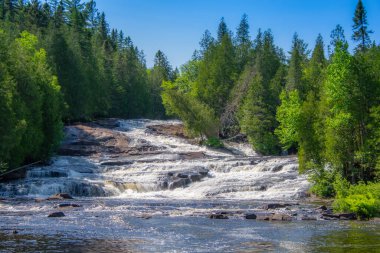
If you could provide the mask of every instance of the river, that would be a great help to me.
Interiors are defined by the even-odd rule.
[[[117,155],[107,152],[91,156],[55,156],[50,165],[30,168],[25,179],[0,184],[0,195],[3,199],[0,203],[0,252],[380,252],[380,224],[376,222],[342,221],[323,221],[314,210],[318,205],[305,201],[306,192],[310,186],[305,175],[298,175],[298,166],[296,157],[261,157],[244,144],[226,143],[226,149],[218,150],[199,146],[185,139],[152,132],[149,126],[170,126],[181,124],[177,121],[121,120],[112,131],[128,139],[128,148],[138,151],[133,153]],[[292,217],[291,221],[245,220],[246,213],[264,212],[262,206],[269,203],[279,203],[288,205],[274,210]],[[75,199],[60,201],[43,201],[39,200],[57,193],[70,193]],[[61,211],[66,215],[61,218],[48,218],[49,213]],[[209,219],[211,213],[223,214],[229,219]],[[75,135],[78,129],[72,127],[66,134]],[[62,203],[76,206],[61,207]]]

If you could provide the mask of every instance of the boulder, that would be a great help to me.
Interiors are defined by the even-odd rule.
[[[253,214],[246,214],[245,217],[247,219],[256,219],[257,217],[257,215],[252,213]]]
[[[57,218],[64,217],[65,216],[63,212],[56,212],[49,214],[48,217],[51,218]]]
[[[74,198],[70,195],[66,193],[60,193],[53,195],[46,199],[49,200],[59,200],[68,199],[72,199]]]

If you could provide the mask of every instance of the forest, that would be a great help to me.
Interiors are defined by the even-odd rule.
[[[349,210],[366,217],[378,215],[380,208],[380,91],[380,46],[372,39],[363,2],[359,0],[353,16],[351,36],[346,38],[344,29],[338,24],[332,32],[327,44],[319,34],[311,48],[295,33],[289,53],[277,47],[271,30],[259,30],[252,39],[247,15],[243,15],[240,23],[235,32],[231,31],[222,17],[215,37],[206,29],[200,42],[200,48],[194,52],[189,61],[178,69],[173,69],[164,53],[158,50],[152,69],[147,67],[144,54],[123,32],[109,27],[105,15],[97,10],[95,1],[65,0],[51,0],[44,2],[37,0],[0,0],[0,169],[4,171],[36,161],[46,159],[53,154],[63,137],[62,129],[64,124],[76,121],[87,121],[102,117],[137,118],[178,118],[182,120],[189,135],[201,138],[204,145],[221,148],[225,139],[243,138],[247,140],[257,152],[263,155],[298,154],[300,173],[307,173],[313,184],[311,192],[321,197],[335,197],[335,210]],[[356,45],[353,50],[349,50],[349,39]]]

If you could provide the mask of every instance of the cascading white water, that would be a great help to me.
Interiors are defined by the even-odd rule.
[[[191,144],[184,139],[154,134],[147,130],[148,125],[180,124],[176,121],[121,120],[117,130],[126,135],[129,140],[129,146],[138,148],[144,146],[148,146],[159,152],[129,156],[118,158],[105,155],[99,158],[71,157],[60,156],[54,158],[50,166],[34,168],[28,171],[26,179],[0,185],[0,194],[10,196],[17,195],[46,196],[61,192],[66,192],[76,196],[94,197],[105,196],[123,198],[150,198],[191,199],[257,199],[266,200],[272,199],[293,200],[302,197],[309,187],[306,177],[298,175],[298,167],[296,157],[260,157],[245,145],[230,144],[226,145],[230,151],[222,150],[216,150]],[[189,159],[187,154],[197,154]]]

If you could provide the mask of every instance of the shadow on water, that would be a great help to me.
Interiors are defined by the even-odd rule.
[[[367,222],[350,222],[348,226],[344,228],[339,228],[338,226],[336,230],[327,231],[315,237],[310,238],[308,245],[312,252],[325,252],[341,253],[353,252],[351,253],[361,252],[365,253],[370,252],[380,252],[380,229],[379,224]]]

